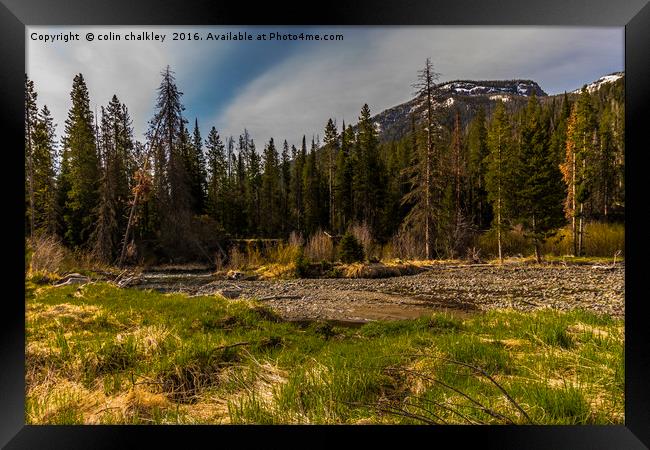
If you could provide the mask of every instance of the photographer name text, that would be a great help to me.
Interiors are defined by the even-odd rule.
[[[34,32],[29,35],[31,40],[46,43],[63,43],[83,41],[94,42],[117,42],[121,41],[130,42],[156,42],[163,43],[167,41],[272,41],[343,41],[345,37],[341,34],[321,33],[308,33],[274,32],[260,33],[238,32],[180,32],[164,33],[144,31],[140,32],[92,32],[82,33],[72,32],[51,34]]]

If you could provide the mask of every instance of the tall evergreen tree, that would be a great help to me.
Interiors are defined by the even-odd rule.
[[[74,77],[71,95],[72,105],[65,123],[65,134],[62,139],[63,147],[63,165],[61,186],[66,190],[63,194],[64,203],[63,208],[63,215],[65,226],[65,240],[71,247],[78,247],[87,244],[97,218],[97,207],[99,199],[99,189],[100,169],[93,122],[93,114],[91,110],[88,90],[82,74],[78,74]]]
[[[289,234],[291,223],[291,209],[290,205],[291,191],[291,157],[288,142],[284,140],[280,163],[281,179],[281,231],[283,235]],[[295,152],[295,146],[294,148],[294,154]]]
[[[511,130],[511,126],[503,103],[499,103],[494,113],[488,132],[488,145],[489,153],[486,158],[486,188],[494,213],[493,227],[495,228],[497,236],[498,256],[500,263],[503,259],[502,244],[502,235],[506,227],[507,219],[511,216],[513,207],[513,196],[516,192],[512,185],[515,174],[513,168],[513,146]]]
[[[296,220],[295,229],[299,231],[305,231],[304,207],[303,190],[303,173],[307,157],[306,138],[303,134],[301,149],[295,153],[293,168],[291,187],[293,214]]]
[[[522,131],[521,142],[521,170],[518,177],[519,189],[518,214],[533,239],[537,263],[541,262],[541,245],[550,235],[554,234],[554,230],[563,224],[563,213],[562,206],[564,194],[562,183],[562,175],[556,162],[556,155],[550,150],[550,142],[548,117],[543,116],[541,108],[534,94],[529,99],[526,114],[526,122]]]
[[[261,209],[261,193],[262,177],[261,156],[257,153],[254,141],[251,139],[248,145],[248,191],[249,196],[248,201],[249,231],[256,235],[259,232],[262,220]]]
[[[315,148],[315,144],[312,140],[312,148],[308,155],[304,166],[302,179],[303,183],[303,203],[305,230],[307,234],[313,233],[321,225],[320,220],[321,213],[320,192],[320,185],[321,181],[317,165],[317,161]]]
[[[203,144],[198,123],[198,118],[195,118],[195,122],[192,137],[192,141],[189,147],[190,152],[188,160],[188,170],[192,202],[192,209],[194,214],[199,215],[205,212],[205,204],[207,180],[206,179],[206,163],[203,151]]]
[[[367,224],[371,227],[374,236],[381,237],[380,223],[381,217],[380,212],[382,208],[385,195],[385,172],[383,162],[379,156],[377,132],[371,120],[370,110],[367,104],[363,105],[359,118],[355,147],[356,165],[353,175],[354,206],[357,220]]]
[[[485,186],[486,167],[485,162],[489,152],[487,144],[487,133],[485,109],[481,107],[469,125],[467,143],[469,155],[468,168],[469,176],[470,202],[475,223],[482,230],[488,228],[492,219],[490,206],[487,197],[487,192]]]
[[[176,86],[173,71],[168,67],[161,73],[162,80],[158,90],[158,96],[154,114],[147,136],[153,152],[154,183],[153,184],[154,228],[157,232],[161,244],[173,253],[187,253],[193,241],[190,236],[191,226],[190,220],[192,208],[190,185],[187,170],[187,150],[190,140],[182,113],[184,108],[181,102],[182,93]]]
[[[94,248],[97,256],[106,262],[112,262],[117,255],[119,244],[127,227],[128,203],[131,189],[132,175],[128,172],[134,169],[135,163],[134,148],[131,121],[126,106],[121,104],[118,98],[114,95],[106,108],[102,107],[101,112],[101,132],[98,144],[100,160],[100,199],[98,209],[98,220],[93,234]]]
[[[281,209],[281,175],[278,154],[272,137],[264,149],[263,161],[264,167],[261,179],[261,205],[263,221],[262,226],[262,230],[266,236],[270,237],[275,236],[280,232],[281,226],[281,218],[282,214]]]
[[[324,138],[324,145],[327,156],[327,165],[328,197],[329,213],[328,227],[333,230],[334,224],[334,217],[335,213],[334,202],[334,187],[335,167],[335,163],[339,145],[339,139],[336,127],[334,121],[330,118],[326,124]]]
[[[435,241],[439,239],[442,219],[440,206],[442,199],[443,183],[442,185],[441,155],[436,145],[438,124],[434,114],[433,100],[435,81],[439,78],[439,74],[435,72],[431,60],[427,58],[423,69],[419,71],[417,81],[413,86],[416,90],[416,98],[424,99],[425,121],[425,143],[422,150],[416,159],[412,170],[413,176],[413,195],[409,195],[406,200],[413,201],[413,208],[407,217],[407,222],[415,223],[421,221],[424,233],[425,257],[430,260],[434,255],[437,246]]]
[[[27,214],[25,218],[27,220],[26,229],[28,229],[30,237],[34,237],[35,227],[34,183],[33,140],[34,127],[37,122],[38,107],[36,102],[37,96],[33,81],[28,79],[25,73],[25,99],[24,103],[25,113],[25,155],[26,187],[25,191],[27,195],[26,201],[27,209],[26,207]]]
[[[226,200],[227,188],[229,183],[228,174],[228,165],[225,147],[214,125],[210,130],[207,140],[205,142],[207,154],[207,166],[208,178],[206,210],[207,214],[216,220],[223,226],[225,223],[224,213],[226,208]]]
[[[57,230],[57,213],[55,175],[55,163],[56,147],[55,126],[49,110],[45,104],[40,112],[32,130],[32,150],[31,154],[32,159],[33,214],[35,231],[44,233],[48,235],[54,235]]]

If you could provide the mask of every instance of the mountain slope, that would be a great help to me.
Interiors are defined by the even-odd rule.
[[[453,124],[455,113],[459,113],[462,126],[466,125],[474,116],[481,106],[489,116],[498,102],[507,102],[509,109],[517,110],[526,104],[529,96],[534,94],[544,102],[558,97],[564,94],[548,96],[536,82],[531,80],[491,80],[487,81],[455,80],[436,85],[433,94],[434,108],[439,122],[450,130]],[[381,140],[388,141],[399,139],[409,132],[413,113],[418,121],[424,117],[424,97],[419,97],[385,110],[372,117]],[[616,82],[624,78],[624,72],[619,72],[602,77],[586,86],[591,93],[606,84]],[[580,88],[570,94],[580,93]]]

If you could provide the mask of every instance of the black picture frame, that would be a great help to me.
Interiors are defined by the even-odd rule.
[[[220,447],[235,438],[238,447],[249,447],[253,438],[263,440],[259,444],[270,448],[298,446],[351,444],[351,438],[359,442],[396,440],[403,444],[434,446],[446,441],[457,447],[547,449],[634,449],[650,447],[650,349],[641,283],[643,276],[643,218],[642,155],[650,146],[649,132],[643,127],[649,116],[650,44],[650,5],[647,0],[610,1],[606,0],[547,0],[543,2],[508,0],[458,0],[432,3],[424,0],[395,1],[379,3],[372,1],[340,1],[334,4],[298,4],[282,6],[274,2],[254,5],[250,2],[144,0],[140,1],[110,0],[94,1],[0,0],[0,125],[3,130],[0,146],[4,158],[10,158],[3,171],[3,205],[10,208],[5,217],[5,244],[23,233],[24,200],[15,191],[22,181],[21,161],[24,144],[23,118],[24,114],[25,25],[227,25],[243,24],[384,25],[533,25],[625,26],[626,118],[626,180],[627,202],[625,222],[626,232],[625,349],[626,381],[624,426],[456,426],[434,427],[398,426],[329,427],[311,426],[246,427],[222,426],[179,427],[169,426],[25,426],[25,401],[25,312],[19,296],[24,296],[24,274],[19,273],[19,258],[24,255],[24,244],[17,238],[8,261],[5,284],[16,288],[3,294],[0,361],[0,444],[8,448],[123,448],[160,443],[185,445],[200,438]]]

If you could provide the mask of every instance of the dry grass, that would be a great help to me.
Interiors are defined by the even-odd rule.
[[[337,270],[341,273],[344,278],[384,278],[408,275],[412,275],[421,272],[425,269],[413,264],[401,264],[393,263],[389,264],[375,263],[368,264],[362,263],[351,263],[337,266]]]
[[[304,251],[304,255],[308,260],[313,262],[330,261],[334,261],[336,254],[332,239],[327,236],[320,229],[310,236]]]
[[[69,253],[69,252],[62,244],[59,239],[52,236],[41,236],[28,241],[28,246],[31,251],[31,256],[28,269],[28,274],[40,273],[55,273],[59,271]]]

